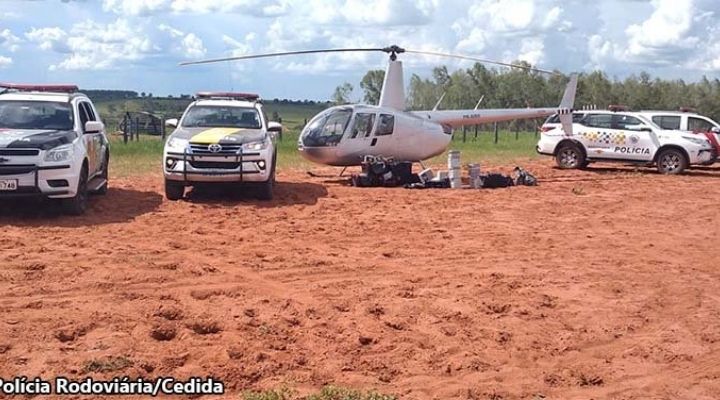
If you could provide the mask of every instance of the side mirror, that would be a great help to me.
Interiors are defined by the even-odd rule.
[[[268,132],[282,132],[283,126],[282,128],[282,124],[279,123],[273,121],[268,123]]]
[[[84,130],[86,134],[93,134],[102,132],[104,129],[104,125],[102,122],[98,121],[89,121],[85,123],[85,125]]]
[[[168,119],[165,121],[165,125],[169,127],[176,128],[178,125],[178,119],[176,118],[171,118],[173,119]]]
[[[711,130],[711,132],[716,134],[720,134],[720,128],[718,127],[712,127]]]

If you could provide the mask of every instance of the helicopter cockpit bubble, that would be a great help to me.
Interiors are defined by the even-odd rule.
[[[340,142],[351,118],[353,113],[352,107],[334,107],[322,112],[310,121],[301,134],[301,142],[302,146],[311,148],[314,147],[330,147],[337,146]]]

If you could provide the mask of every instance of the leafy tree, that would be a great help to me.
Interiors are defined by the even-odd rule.
[[[350,96],[354,90],[353,86],[349,83],[345,82],[345,83],[337,87],[334,92],[332,96],[333,103],[337,105],[346,104],[350,103]]]
[[[380,99],[385,75],[385,71],[381,70],[369,70],[360,82],[360,86],[364,93],[364,101],[369,104],[378,104]]]

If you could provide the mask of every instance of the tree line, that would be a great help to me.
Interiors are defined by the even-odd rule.
[[[423,78],[415,74],[411,76],[407,93],[407,105],[410,110],[431,110],[444,93],[443,99],[438,109],[473,109],[482,97],[480,108],[552,107],[558,105],[569,76],[561,74],[554,75],[539,73],[517,68],[505,69],[488,68],[478,63],[469,68],[450,72],[446,66],[435,67],[430,78]],[[634,110],[677,110],[681,107],[687,107],[716,120],[720,120],[720,80],[704,77],[695,83],[682,80],[666,80],[654,77],[645,72],[630,76],[622,80],[608,77],[602,70],[579,75],[575,108],[592,107],[603,109],[612,104],[625,105]],[[364,103],[378,104],[385,72],[381,70],[371,70],[362,78],[360,85]],[[337,88],[332,99],[334,103],[347,103],[354,88],[348,82]],[[516,121],[509,124],[511,128],[532,129],[538,121]],[[525,61],[516,63],[531,67]]]

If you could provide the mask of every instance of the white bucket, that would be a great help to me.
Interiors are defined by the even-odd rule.
[[[451,170],[458,168],[459,170],[460,166],[460,151],[456,150],[452,150],[448,152],[448,169]]]
[[[469,178],[469,182],[471,187],[477,189],[482,187],[482,180],[480,174],[481,170],[479,164],[468,164]]]
[[[458,189],[462,187],[462,172],[460,168],[458,167],[459,168],[450,169],[448,172],[448,177],[450,181],[450,186],[454,189]]]

